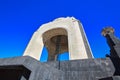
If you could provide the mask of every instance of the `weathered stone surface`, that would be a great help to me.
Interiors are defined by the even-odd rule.
[[[0,70],[4,69],[3,68],[7,70],[8,69],[9,69],[10,66],[14,66],[12,67],[17,66],[23,66],[29,70],[31,71],[29,78],[29,80],[63,80],[64,76],[63,78],[64,74],[64,72],[56,69],[57,68],[54,68],[46,64],[42,63],[41,63],[38,61],[30,57],[26,56],[27,57],[23,56],[25,57],[20,57],[5,59],[0,59]],[[8,68],[4,68],[6,67],[4,66],[8,66]],[[6,76],[7,78],[7,75],[3,75]],[[0,78],[2,77],[1,75]],[[0,73],[2,73],[1,71]],[[15,68],[16,70],[16,67]]]
[[[30,57],[26,56],[22,57],[10,58],[4,59],[0,59],[0,70],[4,69],[2,68],[6,69],[5,66],[9,66],[7,68],[8,70],[10,66],[19,66],[23,66],[30,71],[29,80],[97,80],[103,78],[109,77],[114,75],[115,69],[110,59],[109,58],[101,59],[87,59],[79,60],[63,61],[54,61],[43,63],[40,62]],[[24,79],[24,77],[21,78]],[[14,68],[17,69],[16,67]]]
[[[120,80],[120,76],[111,76],[113,77],[109,77],[101,79],[99,80]]]
[[[65,72],[65,80],[91,80],[103,78],[108,76],[112,76],[114,74],[115,70],[114,66],[113,65],[113,64],[109,58],[106,58],[102,59],[84,59],[80,60],[64,61],[59,62],[55,61],[51,62],[46,62],[46,64],[50,65],[52,67],[56,68]]]

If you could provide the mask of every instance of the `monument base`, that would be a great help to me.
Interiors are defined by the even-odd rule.
[[[120,80],[120,76],[115,76],[114,74],[116,70],[110,58],[91,59],[89,59],[74,60],[66,61],[54,61],[46,62],[42,63],[35,59],[31,57],[27,56],[22,56],[24,57],[16,57],[12,58],[0,59],[0,80]]]

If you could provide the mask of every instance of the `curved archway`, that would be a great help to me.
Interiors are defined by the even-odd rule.
[[[56,28],[54,29],[46,31],[48,32],[43,33],[42,38],[43,36],[43,41],[44,45],[47,49],[48,53],[48,61],[59,60],[58,56],[59,58],[59,54],[61,54],[65,52],[69,52],[68,48],[69,50],[68,45],[68,38],[67,31],[65,29],[61,28]]]
[[[63,53],[61,52],[69,51],[69,58],[70,60],[81,59],[91,58],[93,57],[91,51],[91,50],[88,43],[84,30],[81,23],[76,19],[71,17],[72,18],[67,17],[69,18],[61,18],[48,23],[42,25],[33,35],[24,53],[24,55],[28,55],[38,60],[41,58],[42,51],[44,46],[48,49],[49,55],[50,55],[52,59],[48,59],[51,60],[55,60],[54,57],[55,59],[55,54],[54,54],[53,59],[51,54],[56,53],[55,52],[55,49],[57,53]],[[67,47],[62,46],[61,50],[60,51],[58,47],[57,49],[55,45],[53,45],[57,42],[61,42],[58,40],[63,40],[63,43],[62,44],[66,43],[65,40],[69,42],[68,43]],[[50,47],[50,46],[54,46],[55,47]],[[61,36],[62,38],[62,39],[60,38]],[[59,38],[61,39],[56,39]],[[49,44],[49,49],[48,47]],[[68,47],[69,45],[69,49]]]

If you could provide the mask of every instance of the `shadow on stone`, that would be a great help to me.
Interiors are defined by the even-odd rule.
[[[21,65],[17,66],[12,65],[8,66],[0,66],[0,80],[28,80],[30,75],[31,71],[24,67],[24,66]]]

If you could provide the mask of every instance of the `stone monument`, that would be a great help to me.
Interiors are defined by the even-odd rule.
[[[48,61],[58,60],[56,59],[58,54],[65,52],[69,52],[69,60],[84,59],[93,58],[93,56],[89,45],[84,31],[82,25],[78,20],[73,17],[68,17],[66,18],[59,18],[54,20],[54,21],[44,24],[41,26],[40,27],[33,35],[24,53],[24,55],[27,55],[32,57],[38,60],[40,59],[43,47],[46,46],[48,51]]]
[[[53,21],[43,25],[34,33],[24,53],[24,56],[10,58],[0,59],[0,80],[120,80],[120,41],[114,34],[114,29],[111,27],[107,27],[102,30],[102,35],[105,37],[110,48],[110,54],[107,54],[105,58],[101,58],[95,59],[93,57],[84,31],[81,23],[76,19],[72,17],[70,17],[65,18],[59,18]],[[49,57],[47,62],[40,62],[39,59],[40,59],[42,50],[44,46],[46,46],[48,50]],[[66,51],[70,52],[69,53],[69,60],[67,61],[57,61],[57,55],[62,53]]]

